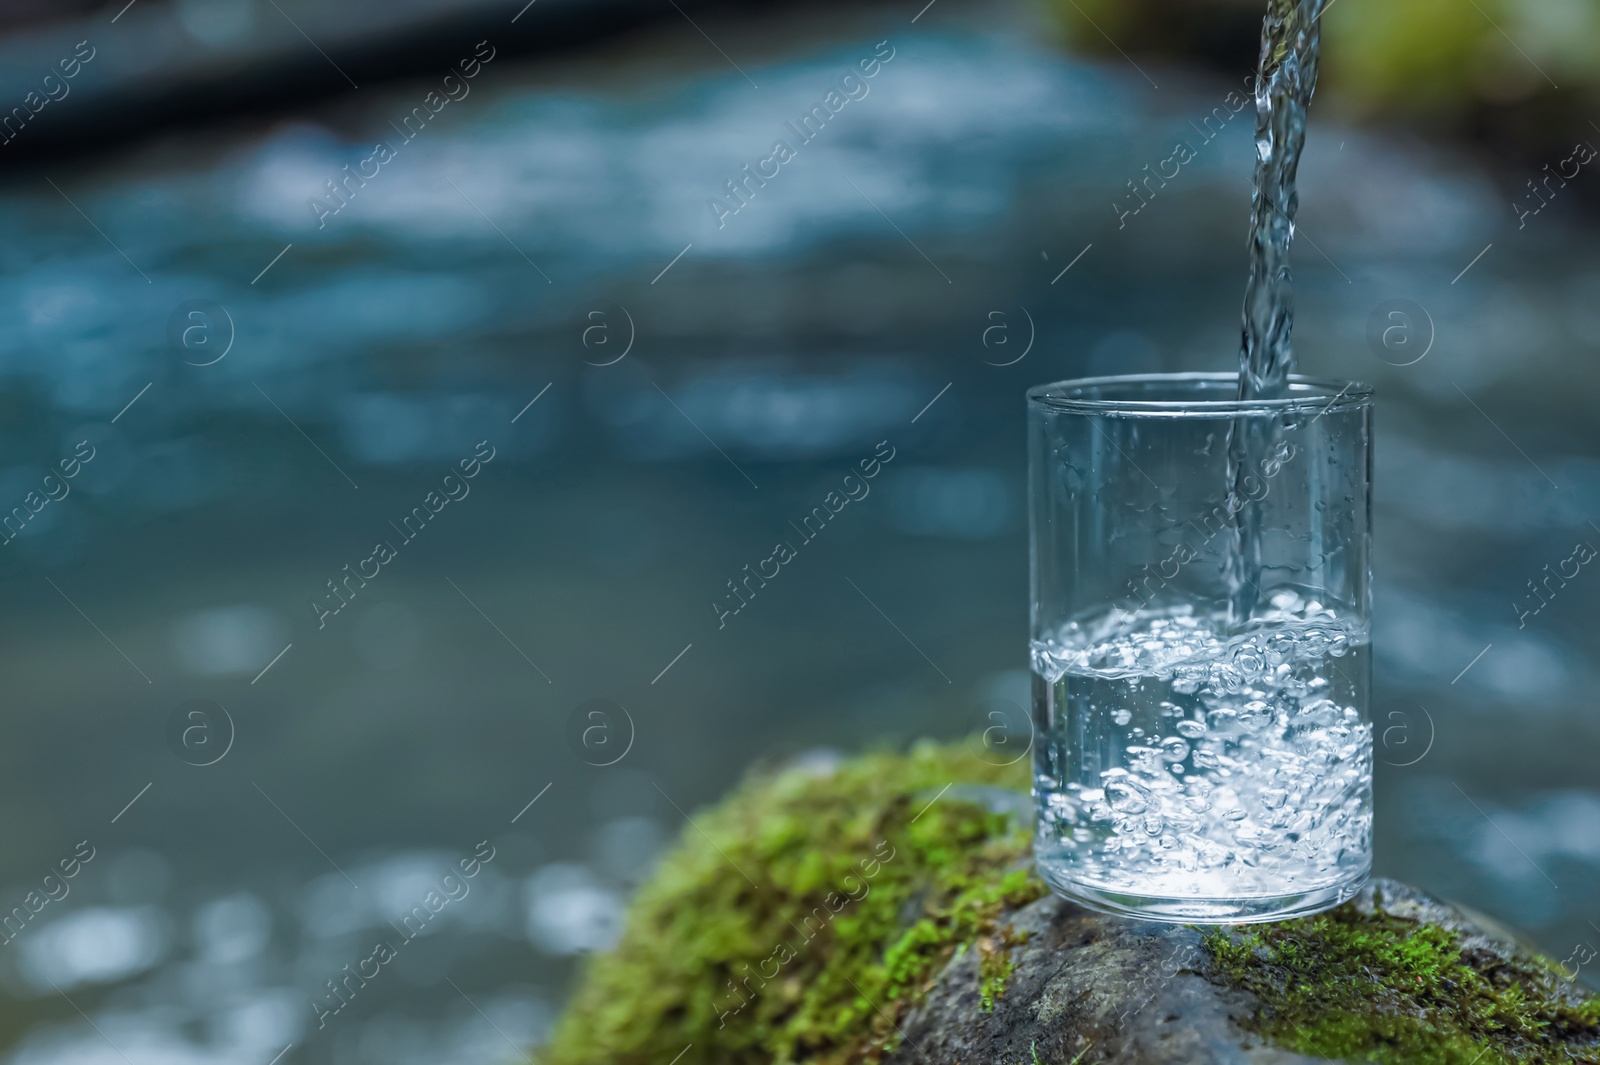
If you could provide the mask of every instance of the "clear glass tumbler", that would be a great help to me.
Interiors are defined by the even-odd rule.
[[[1056,892],[1091,908],[1153,920],[1230,923],[1274,920],[1327,908],[1352,896],[1369,876],[1371,859],[1370,580],[1371,388],[1362,384],[1293,377],[1284,399],[1240,401],[1236,374],[1177,374],[1095,378],[1044,385],[1029,390],[1032,669],[1034,674],[1036,863]]]

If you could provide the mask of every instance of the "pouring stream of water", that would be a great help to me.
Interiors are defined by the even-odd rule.
[[[1256,84],[1257,150],[1249,243],[1251,267],[1243,306],[1239,399],[1271,399],[1282,395],[1294,363],[1291,336],[1293,319],[1292,282],[1288,259],[1297,208],[1296,175],[1304,140],[1307,109],[1316,85],[1322,0],[1270,0],[1263,26]],[[1232,628],[1247,626],[1261,597],[1260,503],[1246,502],[1236,511],[1226,563]],[[1275,448],[1279,427],[1275,419],[1243,416],[1236,420],[1229,437],[1229,488],[1242,501],[1245,497],[1243,479]]]

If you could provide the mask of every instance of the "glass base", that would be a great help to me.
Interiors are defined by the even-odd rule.
[[[1091,910],[1134,919],[1191,924],[1245,924],[1275,921],[1312,914],[1329,909],[1354,897],[1369,879],[1370,869],[1364,870],[1349,879],[1311,890],[1283,894],[1240,897],[1167,897],[1115,891],[1074,881],[1063,872],[1039,863],[1038,872],[1056,894]]]

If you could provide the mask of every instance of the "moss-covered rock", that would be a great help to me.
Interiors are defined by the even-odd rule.
[[[1263,1006],[1244,1020],[1247,1026],[1286,1046],[1321,1055],[1391,1063],[1436,1062],[1452,1065],[1600,1061],[1600,999],[1583,1000],[1542,960],[1516,956],[1515,946],[1456,911],[1414,891],[1381,882],[1350,906],[1315,918],[1241,930],[1214,930],[1204,940],[1216,974],[1259,997]]]
[[[1382,883],[1345,907],[1317,917],[1229,932],[1127,921],[1087,911],[1049,895],[1029,867],[1024,765],[993,767],[963,748],[923,744],[906,755],[874,754],[833,766],[756,775],[716,809],[696,815],[681,844],[638,895],[617,950],[590,959],[583,982],[541,1060],[546,1065],[919,1061],[924,1063],[1273,1062],[1350,1061],[1474,1064],[1600,1062],[1600,999],[1583,999],[1546,963],[1461,913],[1399,885]]]

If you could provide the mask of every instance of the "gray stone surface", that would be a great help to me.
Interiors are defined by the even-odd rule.
[[[978,950],[968,950],[951,961],[904,1027],[905,1042],[891,1059],[894,1065],[1031,1065],[1035,1058],[1046,1065],[1115,1063],[1119,1065],[1309,1065],[1328,1061],[1265,1044],[1238,1024],[1261,1005],[1251,994],[1229,987],[1213,969],[1197,928],[1128,920],[1096,913],[1050,895],[1013,914],[1012,928],[1032,934],[1013,951],[1015,969],[991,1013],[981,1008]],[[1370,912],[1376,887],[1389,914],[1445,926],[1461,935],[1464,951],[1482,951],[1508,960],[1521,949],[1507,933],[1487,922],[1398,883],[1377,880],[1355,899],[1355,905]],[[1579,988],[1570,989],[1574,1002],[1583,997]]]

